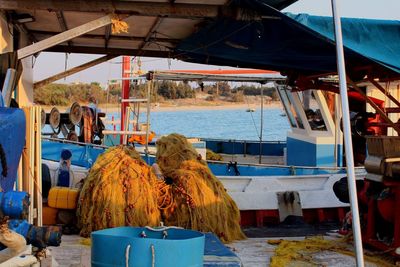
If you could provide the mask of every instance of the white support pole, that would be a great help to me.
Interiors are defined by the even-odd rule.
[[[259,164],[263,163],[262,162],[262,148],[263,130],[263,115],[264,111],[263,107],[264,101],[263,92],[263,88],[262,84],[260,84],[261,94],[260,93],[261,99],[261,107],[260,124],[260,128],[259,145]]]
[[[340,15],[337,7],[336,0],[331,0],[334,23],[336,44],[337,56],[337,65],[339,77],[340,93],[342,106],[344,134],[345,150],[347,169],[347,177],[352,215],[352,224],[356,257],[357,266],[360,267],[364,266],[363,250],[362,243],[360,221],[358,206],[357,193],[355,177],[352,142],[350,123],[349,101],[348,101],[346,75],[343,45]]]
[[[44,50],[48,48],[64,42],[104,26],[111,24],[112,22],[111,20],[113,15],[110,14],[94,20],[82,25],[53,36],[46,39],[33,44],[22,48],[18,50],[18,59],[22,59]]]

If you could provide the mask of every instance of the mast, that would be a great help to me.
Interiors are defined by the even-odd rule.
[[[120,126],[120,130],[123,131],[128,129],[128,125],[125,125],[127,107],[130,105],[128,104],[130,103],[122,101],[125,99],[129,99],[130,81],[129,79],[123,79],[125,78],[129,78],[130,76],[131,69],[130,62],[130,56],[123,56],[122,71],[122,81],[121,102],[121,116],[120,120],[121,124]],[[124,135],[120,135],[120,141],[121,145],[123,143]],[[126,127],[127,129],[124,128]]]
[[[347,88],[345,64],[343,46],[340,15],[337,7],[336,0],[331,0],[334,22],[336,46],[337,58],[337,64],[339,79],[341,101],[343,120],[344,136],[345,150],[347,169],[347,177],[352,215],[352,224],[354,239],[357,266],[360,267],[364,266],[363,250],[362,243],[360,223],[357,195],[355,176],[353,154],[352,139],[351,134],[349,105],[347,92]]]

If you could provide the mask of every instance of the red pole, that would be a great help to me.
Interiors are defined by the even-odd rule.
[[[122,73],[122,78],[128,78],[130,77],[130,73],[131,69],[130,64],[130,56],[123,56]],[[130,82],[129,80],[125,80],[123,79],[122,81],[122,85],[121,100],[124,99],[128,99],[129,97]],[[124,126],[126,114],[126,109],[128,105],[129,104],[125,102],[121,102],[121,110],[120,131],[124,130]],[[123,141],[123,135],[121,135],[120,138],[120,142],[122,145]]]

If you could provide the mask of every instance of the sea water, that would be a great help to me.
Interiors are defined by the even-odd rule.
[[[157,111],[151,111],[150,119],[151,129],[158,135],[164,135],[172,133],[178,133],[190,137],[240,140],[259,140],[261,120],[261,113],[259,108],[253,112],[248,112],[242,107],[237,109],[213,110]],[[269,141],[285,141],[287,133],[290,128],[286,117],[282,116],[284,112],[278,108],[266,108],[263,112],[263,127],[262,140]],[[120,116],[118,112],[107,114],[107,120],[111,120],[112,116],[117,120]],[[146,120],[146,113],[141,111],[139,119],[143,124]],[[112,130],[112,126],[108,125],[107,128]]]

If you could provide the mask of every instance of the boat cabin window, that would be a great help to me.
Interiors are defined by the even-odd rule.
[[[304,129],[304,125],[302,120],[299,115],[300,113],[298,112],[300,112],[294,104],[294,99],[292,94],[296,94],[282,87],[277,90],[278,92],[286,112],[291,127],[296,128]]]
[[[327,131],[327,128],[321,112],[320,108],[313,91],[309,90],[301,92],[301,102],[308,122],[311,129],[311,130],[318,131]]]

